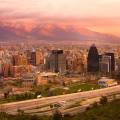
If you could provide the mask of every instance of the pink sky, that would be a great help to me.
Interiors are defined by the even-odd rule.
[[[106,33],[109,33],[120,36],[120,0],[0,0],[0,17],[2,21],[21,21],[25,23],[27,23],[28,20],[30,24],[34,24],[37,22],[35,21],[44,22],[62,23],[65,24],[71,24],[82,27],[85,27],[95,31]]]

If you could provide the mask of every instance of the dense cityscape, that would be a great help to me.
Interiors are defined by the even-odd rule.
[[[52,115],[55,111],[59,111],[63,115],[79,113],[83,111],[100,100],[102,96],[106,96],[109,100],[113,95],[119,98],[119,83],[120,75],[119,77],[120,71],[120,51],[119,47],[102,49],[101,45],[98,48],[95,44],[91,44],[91,46],[69,45],[69,46],[46,45],[42,45],[39,47],[35,45],[27,46],[23,43],[22,44],[10,45],[8,48],[7,44],[0,48],[0,76],[1,74],[0,81],[0,94],[1,112],[6,112],[9,114],[17,114],[20,110],[25,112],[27,114],[33,114],[42,116],[47,115]],[[91,94],[89,97],[89,92],[93,92]],[[103,91],[102,93],[102,89],[106,89]],[[22,103],[19,101],[25,101]],[[56,96],[61,96],[60,98]]]
[[[120,0],[106,0],[102,1],[92,0],[86,0],[82,1],[78,0],[35,0],[27,0],[23,1],[19,0],[0,0],[0,120],[120,120],[120,15],[118,11],[120,10]]]

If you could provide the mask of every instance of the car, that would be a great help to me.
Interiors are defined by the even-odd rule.
[[[43,95],[38,95],[37,97],[38,99],[43,97],[41,96]]]

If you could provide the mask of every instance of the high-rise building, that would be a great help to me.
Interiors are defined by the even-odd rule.
[[[11,76],[12,66],[10,64],[6,63],[5,62],[2,66],[2,75],[5,77],[10,77]]]
[[[115,58],[114,53],[106,53],[106,55],[111,57],[111,67],[110,65],[111,69],[111,72],[114,72],[115,70]]]
[[[103,55],[101,55],[101,56],[99,60],[100,60],[100,72],[109,73],[113,72],[114,70],[115,72],[115,62],[114,53],[107,53]]]
[[[36,52],[31,52],[31,57],[30,61],[31,59],[30,63],[35,66],[36,66]]]
[[[31,58],[30,63],[35,66],[41,64],[42,62],[43,57],[41,51],[37,50],[32,52],[31,53]]]
[[[18,66],[20,63],[19,55],[13,55],[13,60],[12,58],[13,66]]]
[[[105,55],[101,55],[100,62],[100,72],[107,74],[105,73],[111,73],[111,56]]]
[[[27,61],[29,65],[31,62],[31,51],[30,50],[26,50]]]
[[[87,60],[87,71],[90,72],[98,72],[99,70],[99,56],[98,51],[95,45],[94,44],[90,47]]]
[[[20,54],[20,56],[18,53],[17,55],[13,55],[13,60],[12,58],[13,66],[26,65],[27,65],[27,57],[24,55]]]
[[[47,66],[49,66],[48,70],[49,68],[49,71],[59,73],[57,72],[61,73],[65,73],[66,71],[66,56],[64,55],[63,50],[52,50],[52,51],[46,61]]]

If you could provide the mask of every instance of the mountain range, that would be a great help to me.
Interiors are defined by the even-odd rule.
[[[90,30],[86,28],[82,28],[76,29],[76,27],[71,25],[65,25],[47,24],[39,24],[35,26],[34,26],[28,30],[24,25],[19,25],[19,26],[7,24],[0,24],[0,41],[21,41],[30,39],[32,40],[36,40],[48,41],[60,42],[60,41],[64,42],[70,41],[75,42],[73,41],[80,42],[93,41],[111,43],[118,43],[120,39],[119,37],[112,35],[100,33]]]

